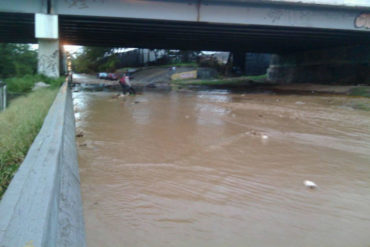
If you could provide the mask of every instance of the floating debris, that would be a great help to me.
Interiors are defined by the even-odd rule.
[[[188,115],[186,115],[185,118],[188,119],[191,117]]]
[[[269,138],[266,134],[262,134],[261,137],[263,140],[267,140]]]
[[[80,133],[79,131],[76,135],[76,137],[83,137],[84,135],[82,131]]]
[[[318,187],[317,184],[312,181],[308,180],[305,180],[303,183],[305,186],[311,189],[314,189]]]
[[[245,134],[248,135],[255,135],[253,136],[257,135],[257,132],[253,130],[249,131],[246,131]]]
[[[300,105],[304,105],[305,103],[301,101],[297,101],[296,103],[295,101],[295,104]]]

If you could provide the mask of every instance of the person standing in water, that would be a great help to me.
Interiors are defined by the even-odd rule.
[[[129,93],[131,95],[137,94],[136,93],[134,89],[131,85],[128,73],[124,73],[120,79],[119,82],[120,86],[121,84],[123,94]]]

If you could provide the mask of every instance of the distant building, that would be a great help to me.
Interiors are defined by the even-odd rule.
[[[160,59],[166,54],[165,50],[160,50],[140,49],[132,49],[132,50],[115,53],[119,60],[119,66],[117,67],[138,67],[146,65],[149,63],[155,62],[156,60]]]

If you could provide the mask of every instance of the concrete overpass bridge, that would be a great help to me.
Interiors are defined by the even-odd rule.
[[[361,44],[368,44],[370,40],[370,6],[369,2],[356,5],[342,1],[342,4],[331,4],[329,0],[307,0],[303,1],[291,0],[265,0],[261,1],[251,0],[143,0],[137,1],[127,0],[123,1],[105,0],[15,0],[10,4],[4,1],[0,2],[0,8],[1,42],[23,42],[36,43],[38,38],[34,31],[34,25],[47,25],[41,20],[36,24],[34,13],[58,15],[54,28],[61,43],[82,45],[157,48],[225,50],[236,50],[266,52],[275,52],[334,46]]]
[[[294,0],[153,0],[125,0],[121,1],[107,0],[15,0],[10,3],[5,1],[0,2],[0,42],[40,43],[40,57],[39,72],[54,76],[59,73],[58,64],[58,55],[54,52],[59,49],[59,44],[68,44],[98,46],[187,49],[200,50],[222,50],[238,52],[261,52],[282,54],[339,47],[369,46],[370,42],[370,1],[358,0],[356,4],[348,0],[306,0],[302,1]],[[361,47],[357,51],[366,49]],[[351,55],[355,51],[350,50]],[[333,51],[333,55],[339,52]]]
[[[185,49],[200,50],[222,50],[239,52],[238,58],[244,52],[263,52],[281,54],[275,58],[269,74],[272,80],[302,80],[295,75],[301,70],[322,74],[323,71],[316,72],[309,68],[300,68],[308,65],[317,64],[319,60],[331,60],[329,68],[333,63],[331,58],[336,57],[335,64],[339,61],[346,60],[345,64],[352,64],[344,70],[353,70],[353,64],[362,75],[355,80],[368,80],[365,73],[369,70],[370,18],[370,2],[366,0],[351,1],[347,0],[303,0],[181,0],[125,0],[121,1],[107,0],[15,0],[10,3],[4,1],[0,2],[0,42],[39,43],[39,72],[51,76],[57,76],[59,72],[59,44],[66,44],[98,46]],[[337,66],[339,71],[343,71],[343,66]],[[332,47],[348,47],[338,50]],[[330,75],[325,81],[333,79]],[[337,53],[342,53],[342,57],[338,57]],[[353,58],[360,54],[359,58]]]
[[[298,80],[302,77],[315,81],[332,81],[338,76],[352,82],[370,82],[370,2],[366,0],[357,5],[348,3],[344,0],[333,5],[329,0],[284,1],[280,0],[131,0],[63,0],[14,0],[0,2],[0,42],[39,43],[39,72],[51,76],[59,76],[59,45],[65,44],[130,47],[217,50],[225,50],[242,53],[248,51],[276,53],[269,74],[272,79]],[[0,246],[85,246],[84,229],[75,141],[73,108],[70,90],[64,85],[61,89],[50,111],[38,136],[31,147],[22,165],[11,183],[0,204]]]

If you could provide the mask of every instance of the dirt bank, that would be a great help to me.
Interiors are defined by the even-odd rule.
[[[334,94],[344,94],[356,96],[366,96],[368,92],[369,94],[370,92],[370,86],[350,85],[333,85],[313,84],[287,84],[283,85],[276,85],[272,86],[273,88],[277,90],[288,91],[298,91],[315,93],[316,92]],[[364,95],[356,95],[355,92],[359,92],[362,91]]]
[[[141,69],[134,73],[131,82],[134,87],[159,87],[163,86],[168,87],[172,84],[181,87],[203,87],[219,89],[229,89],[240,90],[241,92],[248,91],[261,91],[266,92],[268,91],[280,93],[293,93],[310,94],[314,93],[327,94],[341,94],[353,96],[363,96],[370,97],[370,86],[366,85],[328,85],[308,83],[306,84],[272,84],[267,82],[264,76],[243,77],[229,78],[210,80],[193,80],[171,81],[170,77],[173,72],[167,67],[149,67]],[[93,75],[83,74],[74,74],[73,78],[73,82],[79,84],[101,85],[103,87],[115,87],[119,85],[117,81],[102,80]],[[180,67],[176,69],[176,73],[188,71],[195,69],[192,67]]]
[[[170,77],[174,71],[170,70],[170,66],[166,67],[154,67],[142,68],[132,74],[131,82],[133,86],[146,86],[152,84],[168,84],[169,86],[170,81]],[[73,74],[73,82],[79,84],[97,84],[107,86],[114,86],[119,83],[116,81],[105,80],[97,78],[95,75],[83,74]],[[184,72],[189,71],[194,69],[194,67],[177,67],[175,73]]]

